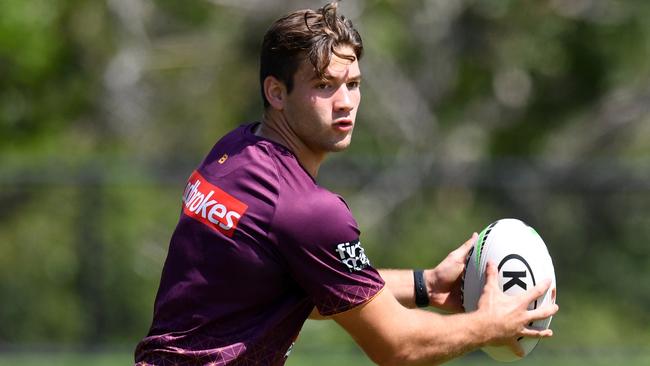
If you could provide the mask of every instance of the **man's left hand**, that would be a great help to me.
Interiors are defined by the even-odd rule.
[[[464,312],[461,299],[461,279],[465,267],[467,256],[478,237],[478,233],[473,233],[469,239],[459,247],[450,253],[439,265],[434,268],[429,270],[425,270],[424,274],[427,285],[431,306],[450,312]]]

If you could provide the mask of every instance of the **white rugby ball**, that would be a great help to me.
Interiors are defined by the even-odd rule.
[[[485,275],[486,265],[489,260],[498,266],[498,278],[499,286],[503,292],[509,295],[515,295],[525,292],[546,279],[550,278],[552,282],[547,292],[529,305],[528,309],[534,309],[544,304],[555,303],[556,285],[554,267],[545,243],[535,230],[520,220],[507,218],[499,220],[486,227],[480,234],[468,257],[461,287],[463,296],[463,305],[467,313],[476,310],[478,301],[485,283]],[[505,346],[488,346],[481,349],[496,361],[510,362],[521,359]],[[520,338],[518,341],[527,355],[533,350],[539,341],[539,338]],[[533,322],[528,326],[535,329],[547,329],[552,321],[551,317]]]

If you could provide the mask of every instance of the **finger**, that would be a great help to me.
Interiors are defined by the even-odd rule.
[[[506,345],[513,353],[519,357],[524,357],[525,353],[522,347],[519,343],[515,338],[513,338],[506,343]]]
[[[490,261],[488,261],[486,265],[486,286],[492,286],[498,288],[498,274],[494,264]]]
[[[552,337],[554,332],[550,329],[538,330],[527,328],[525,328],[521,333],[520,331],[520,335],[529,338],[545,338]]]
[[[465,258],[475,243],[478,237],[478,235],[475,231],[470,238],[456,249],[453,251],[459,253]]]
[[[461,247],[469,249],[470,248],[474,245],[478,237],[478,233],[474,232],[473,233],[471,236]]]
[[[550,305],[540,307],[536,309],[528,311],[528,314],[531,321],[545,319],[556,314],[560,307],[556,304],[548,304]]]
[[[557,288],[555,287],[552,289],[551,296],[552,303],[555,303],[556,302],[557,294]]]
[[[527,304],[537,299],[543,295],[547,292],[550,286],[552,281],[549,279],[547,279],[540,284],[534,287],[523,295],[526,300],[527,300]]]

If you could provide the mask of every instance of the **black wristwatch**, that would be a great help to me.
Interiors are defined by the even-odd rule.
[[[420,308],[428,307],[430,304],[428,293],[425,282],[424,277],[423,270],[413,270],[414,279],[415,299],[416,306]]]

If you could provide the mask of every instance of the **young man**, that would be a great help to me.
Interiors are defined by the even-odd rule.
[[[517,337],[544,337],[552,335],[551,330],[537,331],[525,328],[529,322],[550,316],[558,310],[555,304],[528,312],[527,305],[546,290],[548,283],[536,287],[524,296],[508,297],[497,288],[495,266],[488,265],[488,278],[477,312],[443,315],[411,308],[430,305],[455,312],[462,312],[459,284],[466,256],[476,238],[476,234],[434,268],[426,271],[374,270],[361,244],[358,226],[342,198],[318,186],[315,179],[326,155],[349,147],[361,96],[359,59],[363,50],[360,36],[349,21],[336,14],[337,6],[335,2],[317,10],[296,11],[276,21],[266,34],[262,47],[260,80],[265,109],[263,121],[241,126],[221,139],[189,179],[183,197],[183,211],[171,241],[156,300],[152,328],[136,349],[135,361],[139,365],[282,365],[306,318],[332,318],[347,331],[374,362],[383,365],[437,364],[487,344],[508,344],[518,353]]]

